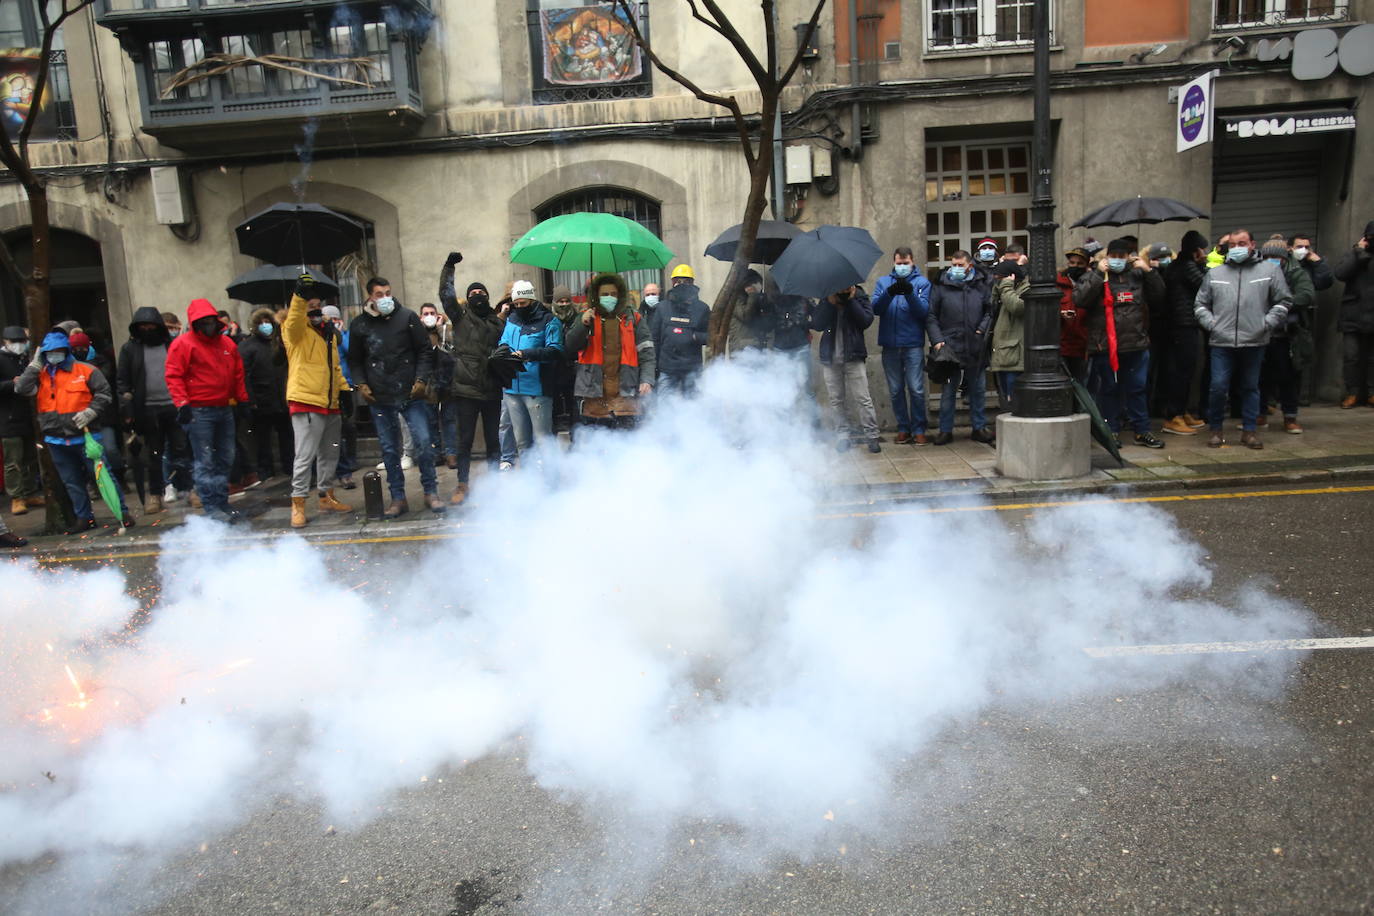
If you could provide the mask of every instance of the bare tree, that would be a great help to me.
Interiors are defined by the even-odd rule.
[[[30,152],[30,140],[48,90],[53,44],[62,25],[78,12],[93,4],[94,0],[37,0],[34,4],[42,30],[41,47],[38,56],[31,105],[13,141],[6,129],[0,128],[0,161],[12,174],[24,190],[29,203],[32,252],[29,272],[22,272],[4,239],[0,236],[0,264],[23,290],[27,325],[34,336],[41,338],[50,326],[51,241],[46,177],[33,167]],[[71,513],[66,498],[53,484],[58,478],[46,449],[40,449],[46,493],[48,531],[55,533]]]
[[[682,0],[695,20],[726,40],[746,66],[757,85],[761,100],[757,127],[751,128],[749,114],[743,110],[737,96],[708,92],[690,78],[664,63],[644,36],[630,0],[602,0],[614,5],[625,17],[637,47],[656,69],[690,91],[700,100],[726,109],[733,119],[751,181],[743,212],[739,247],[727,278],[713,304],[709,337],[711,354],[717,357],[725,352],[731,317],[752,257],[762,215],[768,201],[768,188],[774,165],[775,118],[783,93],[801,63],[804,50],[810,42],[826,0],[817,0],[797,49],[785,67],[780,67],[775,12],[776,0],[758,0],[765,33],[765,59],[761,60],[735,23],[721,8],[718,0]]]

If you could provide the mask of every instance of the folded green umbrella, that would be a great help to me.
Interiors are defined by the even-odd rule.
[[[124,513],[120,490],[105,464],[103,448],[90,432],[85,431],[85,456],[93,462],[97,486],[103,500],[121,526],[124,521]]]
[[[632,220],[606,213],[573,213],[558,216],[542,221],[522,236],[512,247],[509,261],[557,271],[599,271],[616,272],[663,268],[673,259],[674,253],[646,228]]]

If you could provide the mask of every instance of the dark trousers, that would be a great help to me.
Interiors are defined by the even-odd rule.
[[[486,459],[490,469],[495,471],[499,457],[499,428],[502,400],[481,400],[459,397],[450,402],[456,407],[458,428],[457,461],[457,478],[461,484],[469,481],[472,452],[478,421],[481,420],[486,450]]]
[[[442,463],[447,455],[458,455],[458,409],[453,398],[447,397],[439,402],[427,402],[431,442],[436,462]]]
[[[163,467],[165,457],[169,459],[171,469],[170,481],[177,492],[184,493],[192,488],[192,461],[189,441],[185,430],[176,421],[176,408],[169,405],[161,407],[148,407],[136,415],[134,421],[134,429],[144,440],[150,493],[160,497],[167,482]]]
[[[39,495],[41,491],[38,460],[35,441],[32,437],[6,436],[0,444],[4,454],[5,484],[8,495],[13,499],[30,498]]]
[[[1190,403],[1194,385],[1198,380],[1198,372],[1205,346],[1206,333],[1199,327],[1177,327],[1173,329],[1174,337],[1170,352],[1167,373],[1163,380],[1163,414],[1166,419],[1194,412],[1194,405]],[[1205,412],[1200,410],[1193,415],[1205,417]],[[1201,398],[1205,397],[1205,390]]]
[[[341,435],[339,457],[336,473],[336,477],[350,476],[358,469],[357,452],[358,435],[356,422],[354,418],[354,400],[351,392],[341,392],[340,397]]]
[[[229,476],[233,465],[236,444],[234,411],[230,406],[192,407],[192,418],[187,430],[192,452],[195,488],[205,510],[227,512]]]
[[[255,411],[248,422],[245,443],[246,457],[250,464],[244,471],[255,469],[260,478],[265,479],[274,476],[279,466],[281,474],[291,475],[294,463],[294,434],[289,413],[283,413]],[[274,465],[274,438],[276,461]]]
[[[1212,431],[1220,431],[1224,425],[1227,395],[1232,389],[1233,376],[1236,383],[1243,430],[1252,432],[1256,430],[1260,402],[1259,381],[1266,348],[1262,346],[1235,348],[1215,346],[1210,351],[1211,374],[1209,394],[1208,423]]]
[[[1374,333],[1356,332],[1343,332],[1343,368],[1345,395],[1354,396],[1363,401],[1374,395]]]
[[[1266,406],[1276,398],[1286,419],[1296,418],[1298,412],[1301,374],[1292,360],[1290,339],[1286,336],[1272,338],[1267,346],[1261,373],[1262,404]]]
[[[1123,426],[1123,413],[1134,432],[1139,435],[1151,432],[1147,403],[1147,384],[1150,355],[1148,349],[1118,354],[1118,372],[1112,373],[1108,353],[1095,354],[1091,359],[1092,364],[1090,388],[1094,393],[1100,412],[1112,431],[1119,433]]]

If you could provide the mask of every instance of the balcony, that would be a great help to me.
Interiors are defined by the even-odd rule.
[[[377,142],[412,135],[425,120],[419,80],[419,54],[433,17],[425,0],[362,0],[102,0],[97,22],[114,32],[138,69],[143,131],[171,146],[190,151],[290,147],[310,124],[317,144]]]

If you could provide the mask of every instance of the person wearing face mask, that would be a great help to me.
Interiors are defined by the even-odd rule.
[[[30,399],[17,393],[15,385],[28,362],[29,345],[25,329],[16,325],[3,328],[3,338],[0,342],[0,448],[4,455],[5,485],[11,500],[11,510],[14,515],[25,515],[29,509],[44,506],[44,499],[41,492],[36,444],[33,432],[33,411]]]
[[[278,473],[291,474],[295,460],[295,438],[287,402],[288,358],[281,331],[272,309],[258,309],[251,314],[249,326],[252,332],[238,344],[252,407],[240,405],[237,429],[244,455],[250,463],[243,482],[246,487],[268,480]],[[274,466],[274,439],[277,453]]]
[[[642,412],[639,399],[652,393],[656,367],[655,346],[646,322],[632,309],[623,279],[618,274],[604,273],[593,277],[587,288],[588,307],[565,335],[565,348],[578,356],[575,393],[579,400],[579,422],[618,427],[633,424]]]
[[[35,396],[40,430],[59,477],[71,500],[77,525],[67,533],[76,533],[97,528],[87,487],[88,478],[95,477],[92,462],[86,457],[84,432],[96,423],[101,412],[114,403],[110,383],[98,369],[73,357],[69,338],[58,330],[47,334],[33,360],[15,383],[16,392],[25,396]],[[133,527],[134,521],[120,496],[124,527]]]
[[[162,312],[161,317],[168,334],[169,342],[182,334],[182,327],[180,319],[174,312]]]
[[[115,481],[124,484],[125,466],[121,439],[118,430],[121,425],[120,414],[112,393],[111,403],[101,411],[96,423],[92,425],[91,432],[99,441],[105,452],[105,462]],[[77,360],[95,366],[109,383],[117,377],[116,367],[111,357],[98,351],[87,332],[79,331],[69,336],[72,356]]]
[[[960,376],[942,385],[938,432],[932,442],[937,446],[952,442],[957,394],[961,384],[966,386],[972,427],[971,439],[990,445],[995,442],[995,434],[987,422],[985,411],[985,341],[991,326],[991,294],[987,276],[973,265],[968,252],[962,250],[954,252],[950,267],[943,271],[932,287],[926,331],[935,350],[949,348],[960,364]]]
[[[1261,248],[1260,257],[1282,269],[1292,300],[1284,322],[1272,332],[1263,360],[1260,379],[1261,409],[1257,419],[1257,427],[1267,427],[1267,413],[1272,402],[1277,400],[1284,419],[1284,432],[1291,434],[1301,434],[1303,430],[1297,419],[1302,368],[1310,362],[1310,337],[1306,338],[1309,349],[1307,353],[1295,353],[1295,348],[1301,345],[1308,315],[1316,300],[1316,293],[1310,278],[1297,259],[1289,251],[1287,242],[1282,235],[1274,235]]]
[[[763,350],[769,347],[776,324],[776,315],[773,308],[774,302],[764,294],[764,280],[757,271],[750,269],[745,272],[740,291],[735,300],[731,315],[727,349],[732,356],[750,350]]]
[[[291,527],[300,528],[307,524],[306,505],[313,482],[320,511],[351,513],[353,508],[335,498],[335,480],[342,434],[341,396],[348,386],[343,374],[339,333],[332,322],[326,319],[315,279],[308,273],[303,273],[298,280],[281,333],[288,366],[286,397],[294,446],[291,498]]]
[[[932,285],[916,268],[912,248],[902,245],[894,250],[892,271],[876,280],[871,305],[879,323],[878,340],[885,377],[898,430],[895,442],[901,444],[928,445],[927,434],[928,425],[923,361],[926,327]]]
[[[1075,284],[1085,277],[1090,256],[1085,248],[1079,247],[1065,251],[1066,266],[1056,273],[1055,280],[1060,296],[1059,310],[1060,320],[1060,354],[1068,374],[1081,383],[1086,385],[1088,375],[1087,334],[1082,315],[1077,309],[1074,297]]]
[[[1163,270],[1168,304],[1168,322],[1173,341],[1164,375],[1163,414],[1166,418],[1161,431],[1180,436],[1193,436],[1207,424],[1198,417],[1206,416],[1205,401],[1207,396],[1208,356],[1206,337],[1194,314],[1196,295],[1206,276],[1207,238],[1195,230],[1189,230],[1182,238],[1177,255]],[[1190,403],[1196,386],[1201,404]]]
[[[1208,420],[1210,428],[1209,447],[1220,447],[1225,443],[1223,425],[1233,375],[1238,377],[1242,419],[1241,444],[1253,449],[1263,448],[1256,431],[1260,405],[1259,381],[1264,352],[1273,331],[1284,325],[1292,298],[1280,266],[1256,257],[1249,230],[1239,229],[1230,232],[1226,262],[1210,269],[1195,299],[1194,315],[1208,335],[1211,348]]]
[[[573,392],[576,375],[574,355],[565,350],[564,357],[555,367],[554,376],[553,405],[555,430],[570,430],[576,411],[576,401]],[[552,311],[566,332],[580,317],[580,311],[574,302],[571,290],[562,284],[554,286],[552,297]],[[659,293],[658,284],[647,284],[643,289],[641,299],[641,313],[652,296],[657,305]]]
[[[989,237],[980,240],[975,249],[974,259],[970,266],[984,275],[990,288],[994,281],[992,277],[993,271],[999,260],[1000,254],[997,242]]]
[[[1293,256],[1308,274],[1312,282],[1315,292],[1319,293],[1332,287],[1335,281],[1333,272],[1327,261],[1316,252],[1309,236],[1295,235],[1288,239],[1288,244]]]
[[[1343,368],[1345,396],[1341,403],[1341,408],[1350,409],[1361,403],[1374,407],[1374,260],[1370,259],[1374,246],[1374,219],[1366,225],[1363,235],[1340,259],[1333,271],[1335,277],[1344,284],[1338,326],[1343,338]]]
[[[480,283],[469,284],[464,302],[458,302],[453,281],[454,266],[461,261],[461,253],[454,252],[449,255],[441,275],[439,297],[453,330],[455,365],[450,389],[458,414],[457,485],[450,501],[450,505],[462,505],[470,494],[470,473],[472,454],[479,420],[482,427],[488,470],[496,471],[499,459],[499,424],[503,389],[487,370],[487,361],[503,333],[509,309],[493,310],[486,287]]]
[[[433,303],[423,303],[420,310],[421,322],[428,332],[434,364],[433,375],[426,400],[431,443],[437,465],[441,463],[453,470],[457,465],[457,410],[450,391],[454,368],[453,342],[451,324]]]
[[[117,362],[116,387],[123,425],[141,436],[148,451],[148,494],[144,503],[145,515],[162,512],[164,488],[171,483],[170,493],[186,500],[192,488],[191,455],[186,432],[176,420],[176,411],[165,378],[166,359],[172,338],[166,322],[156,309],[144,306],[136,310],[129,326],[130,339],[121,348]],[[164,455],[169,459],[170,474],[164,474]]]
[[[661,289],[657,283],[649,283],[644,286],[641,291],[639,311],[642,320],[650,320],[661,302]]]
[[[866,443],[871,454],[881,452],[877,419],[868,384],[865,331],[875,321],[870,299],[858,285],[836,291],[820,301],[812,313],[811,329],[821,333],[818,355],[835,429],[837,450],[842,452],[850,449],[856,430]]]
[[[564,359],[563,327],[556,317],[537,300],[533,284],[524,280],[516,280],[511,289],[512,307],[498,344],[509,346],[515,357],[524,360],[524,367],[504,390],[503,403],[513,428],[512,445],[502,442],[501,466],[513,465],[521,452],[546,447],[553,434],[552,390],[555,368]]]
[[[187,315],[190,331],[174,339],[168,350],[165,371],[166,383],[177,411],[177,419],[187,430],[191,447],[195,490],[207,515],[217,521],[236,523],[241,517],[228,504],[229,477],[235,454],[235,404],[252,406],[245,382],[243,360],[232,340],[223,333],[224,327],[213,306],[207,299],[196,299],[189,304]]]
[[[393,297],[390,283],[383,278],[373,277],[367,283],[368,298],[360,315],[351,323],[348,362],[360,396],[370,407],[376,426],[391,499],[385,512],[386,518],[397,518],[409,512],[402,461],[402,423],[410,430],[427,508],[441,514],[447,507],[438,495],[434,456],[430,438],[426,398],[433,373],[434,359],[427,330],[416,313],[401,306]]]
[[[1089,337],[1090,385],[1105,421],[1118,437],[1125,421],[1133,428],[1135,444],[1149,448],[1163,448],[1165,443],[1152,434],[1147,404],[1147,387],[1150,356],[1149,316],[1156,301],[1165,298],[1164,279],[1143,258],[1130,256],[1133,247],[1128,240],[1116,239],[1109,242],[1104,256],[1075,289],[1075,307],[1084,314]]]
[[[701,299],[692,269],[686,264],[680,264],[672,272],[670,289],[664,302],[657,307],[649,321],[654,343],[658,376],[657,387],[663,392],[692,393],[703,367],[702,348],[708,341],[710,309]]]
[[[1165,294],[1150,298],[1147,325],[1150,342],[1150,361],[1147,380],[1147,408],[1151,416],[1170,416],[1165,412],[1164,403],[1167,391],[1167,372],[1172,360],[1172,350],[1175,343],[1170,316],[1170,304],[1167,293],[1167,272],[1174,259],[1173,250],[1165,243],[1152,243],[1139,255],[1165,283]]]

